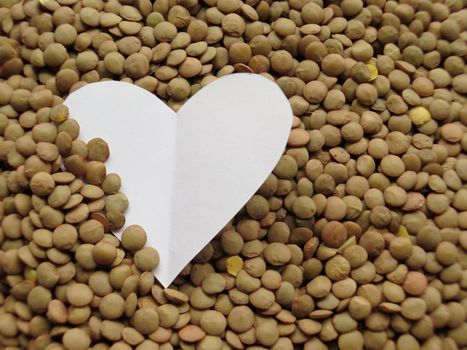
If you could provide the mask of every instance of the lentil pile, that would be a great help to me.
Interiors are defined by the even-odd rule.
[[[0,0],[0,348],[7,350],[133,350],[263,350],[359,350],[454,350],[467,348],[467,156],[467,77],[465,63],[467,52],[467,11],[462,0],[431,1],[425,0],[333,0],[245,0],[107,0]],[[168,290],[161,288],[150,273],[159,263],[158,251],[146,245],[146,231],[135,223],[126,226],[120,242],[111,232],[124,227],[128,200],[120,190],[120,176],[107,173],[105,163],[111,153],[105,141],[98,138],[85,142],[79,139],[79,126],[62,103],[66,95],[88,83],[110,79],[128,81],[151,91],[177,110],[188,98],[214,79],[235,72],[254,72],[276,81],[289,99],[295,117],[286,150],[272,174],[230,223],[191,261]]]

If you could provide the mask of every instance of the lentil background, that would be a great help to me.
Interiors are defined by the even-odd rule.
[[[139,350],[317,349],[452,350],[467,348],[467,186],[467,113],[466,96],[467,10],[462,0],[436,1],[345,0],[341,1],[302,0],[277,1],[239,0],[106,0],[0,0],[0,293],[0,349]],[[146,232],[134,222],[126,226],[121,242],[110,233],[124,226],[128,200],[120,190],[120,176],[106,173],[105,163],[111,152],[103,139],[79,140],[79,126],[61,103],[67,94],[88,83],[107,79],[126,80],[151,91],[177,110],[188,98],[212,80],[234,72],[253,72],[275,80],[289,99],[295,116],[287,148],[272,174],[230,223],[192,260],[169,289],[163,290],[150,273],[159,262],[157,250],[146,247]]]

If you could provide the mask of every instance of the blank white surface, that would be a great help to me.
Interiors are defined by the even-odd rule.
[[[154,95],[134,85],[120,82],[100,82],[87,85],[71,94],[65,101],[70,110],[70,116],[79,122],[81,129],[81,138],[86,141],[99,136],[108,142],[111,156],[106,163],[108,173],[115,172],[122,177],[122,190],[128,197],[130,205],[126,215],[126,225],[135,224],[143,226],[148,234],[148,246],[153,246],[159,251],[161,262],[154,272],[160,283],[167,287],[190,260],[203,248],[249,199],[272,171],[285,147],[292,123],[292,113],[289,102],[277,85],[258,75],[248,74],[234,74],[216,80],[200,90],[179,110],[178,115]]]

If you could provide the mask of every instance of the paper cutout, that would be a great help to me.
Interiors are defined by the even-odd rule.
[[[80,137],[86,141],[98,136],[104,139],[109,143],[111,155],[106,164],[108,173],[115,172],[122,177],[122,190],[128,197],[130,205],[126,215],[126,225],[137,224],[142,226],[148,234],[148,245],[156,248],[160,255],[160,263],[154,272],[160,283],[167,287],[192,258],[208,243],[241,208],[261,185],[276,165],[285,147],[292,123],[292,113],[289,102],[277,85],[263,77],[251,74],[234,74],[216,80],[200,90],[176,113],[154,95],[143,89],[128,83],[109,81],[89,84],[70,94],[64,103],[69,107],[71,117],[76,119],[80,125]]]

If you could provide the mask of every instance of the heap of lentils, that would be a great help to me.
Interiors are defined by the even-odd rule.
[[[467,78],[465,60],[467,53],[467,11],[463,0],[430,1],[426,0],[287,0],[176,0],[0,0],[0,348],[7,350],[27,349],[34,350],[328,350],[454,350],[467,348],[467,135]],[[129,199],[120,191],[121,177],[105,170],[110,151],[105,141],[99,138],[85,142],[79,138],[79,126],[62,103],[66,95],[89,83],[106,80],[129,81],[157,95],[175,110],[207,83],[234,72],[256,73],[276,82],[289,100],[295,117],[287,146],[272,174],[230,223],[186,267],[168,289],[161,288],[151,273],[160,260],[156,249],[146,246],[147,234],[137,223],[124,223]],[[123,229],[120,240],[111,233]]]

